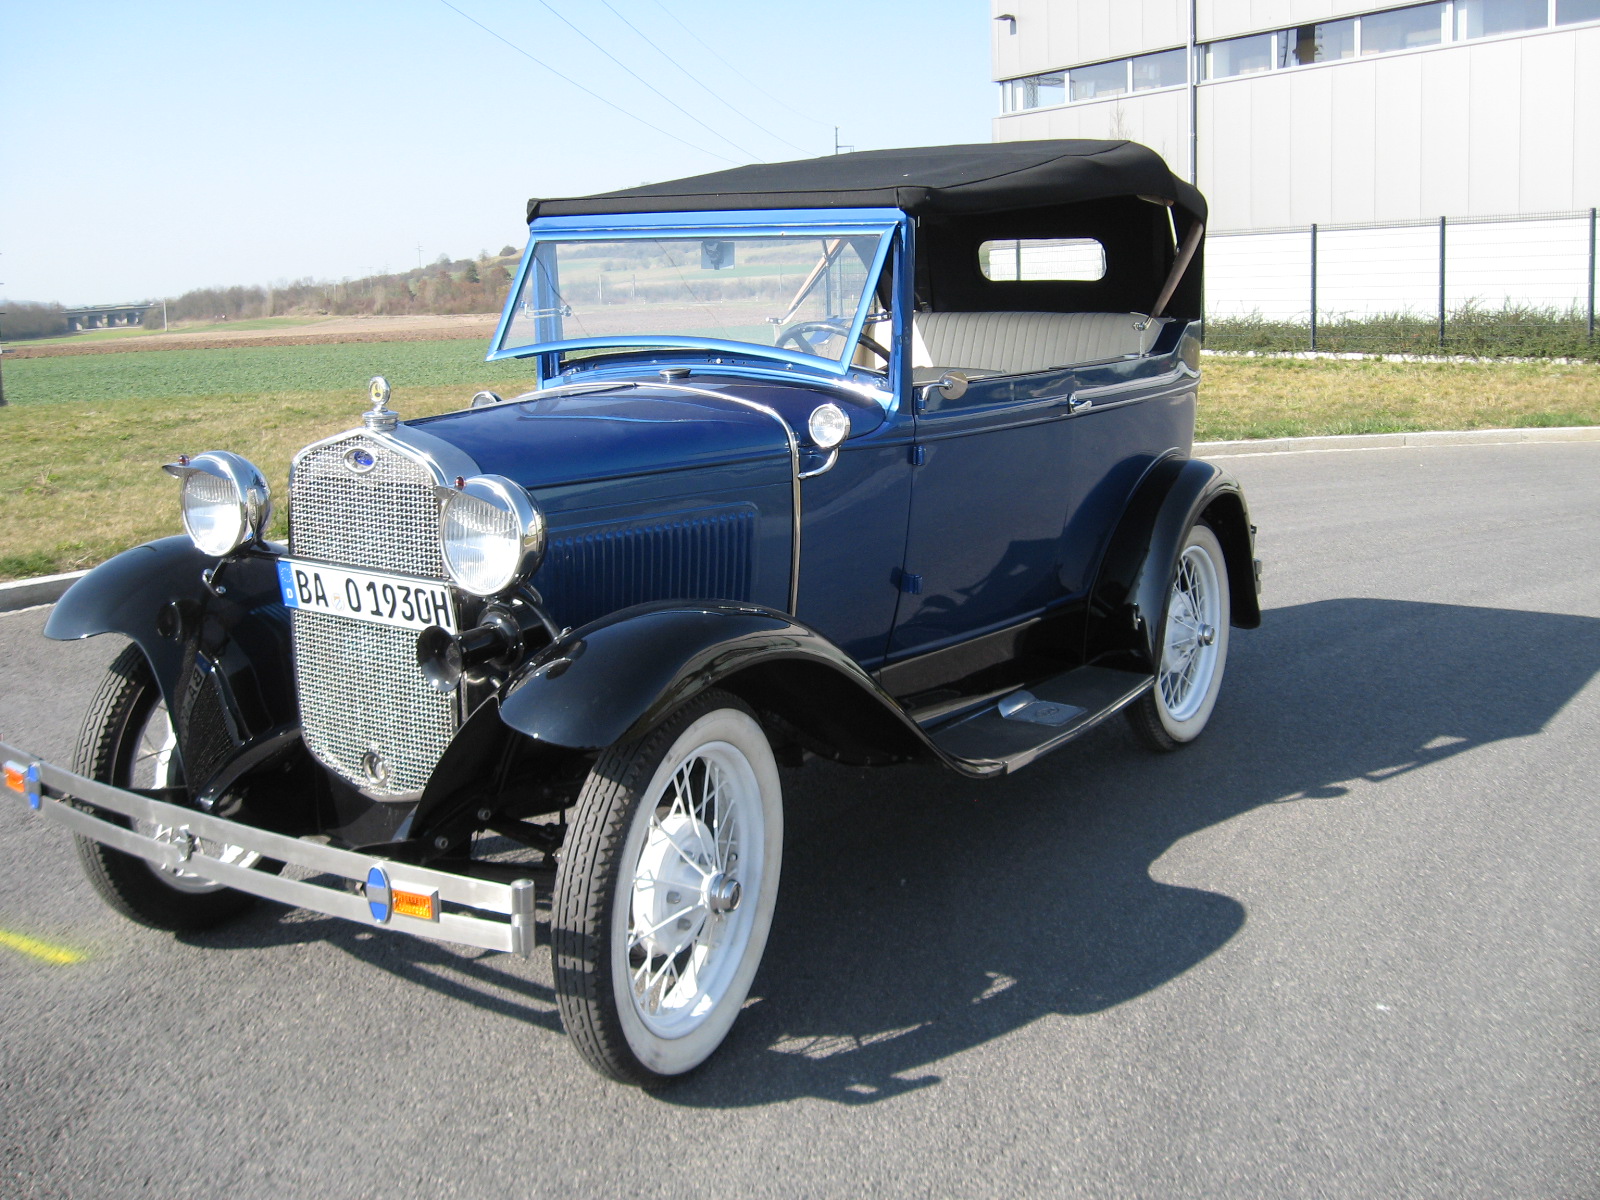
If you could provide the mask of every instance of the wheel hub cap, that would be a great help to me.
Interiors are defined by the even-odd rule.
[[[711,912],[721,915],[733,912],[738,906],[742,897],[742,887],[739,881],[722,873],[718,873],[707,880],[705,887],[705,902]]]
[[[649,931],[640,941],[652,953],[671,957],[695,941],[713,909],[708,886],[715,865],[704,849],[712,844],[711,832],[704,822],[681,813],[672,813],[651,830],[635,877],[632,901],[634,928]]]

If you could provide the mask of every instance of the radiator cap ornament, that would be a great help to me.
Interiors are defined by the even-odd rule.
[[[395,429],[400,415],[387,407],[391,392],[390,385],[382,375],[372,377],[369,384],[370,410],[365,413],[363,420],[366,428],[377,431],[389,431]]]

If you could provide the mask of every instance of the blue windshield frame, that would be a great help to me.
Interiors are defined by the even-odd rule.
[[[773,236],[796,233],[814,236],[877,234],[879,243],[868,271],[868,281],[877,281],[896,243],[906,244],[906,237],[895,238],[897,230],[909,230],[910,218],[898,209],[868,208],[817,210],[774,210],[536,218],[530,225],[530,236],[485,361],[539,356],[543,378],[545,357],[569,350],[607,347],[698,351],[767,359],[842,378],[863,370],[851,362],[740,341],[666,335],[637,335],[564,339],[507,346],[505,341],[539,243],[637,239],[703,235],[709,228],[728,235]],[[870,282],[858,303],[850,328],[848,346],[858,343],[875,298]],[[894,302],[898,309],[901,289],[896,286]]]

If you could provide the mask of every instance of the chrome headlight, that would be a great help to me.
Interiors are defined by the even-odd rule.
[[[494,474],[466,479],[460,488],[440,488],[439,535],[444,563],[454,583],[465,591],[480,596],[494,595],[531,575],[539,566],[545,550],[545,519],[542,510],[525,489],[509,479]]]
[[[163,467],[182,481],[180,504],[183,526],[197,548],[209,556],[222,557],[261,537],[271,515],[270,491],[262,473],[244,457],[225,451],[211,451]]]
[[[820,449],[831,450],[840,445],[848,437],[850,430],[850,419],[840,407],[830,402],[819,406],[813,410],[808,419],[808,431],[813,441]]]

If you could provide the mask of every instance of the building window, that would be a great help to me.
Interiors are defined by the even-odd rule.
[[[1127,59],[1081,67],[1072,68],[1068,73],[1070,86],[1070,99],[1076,101],[1110,97],[1125,93],[1128,89],[1128,64]]]
[[[1015,112],[1064,103],[1066,99],[1066,72],[1056,72],[1006,81],[1002,86],[1003,104],[1006,112]]]
[[[1269,33],[1232,39],[1211,43],[1206,46],[1206,79],[1218,79],[1272,70],[1274,59],[1274,35]]]
[[[1139,56],[1132,59],[1132,87],[1134,91],[1187,84],[1186,52],[1183,48],[1168,51]],[[1599,6],[1600,0],[1589,0]]]
[[[1103,244],[1092,238],[1036,239],[986,241],[979,246],[979,262],[983,276],[992,281],[1094,281],[1103,278],[1106,272],[1106,260]]]
[[[1548,21],[1548,9],[1546,0],[1455,0],[1455,39],[1460,40],[1546,27]]]
[[[1361,18],[1361,54],[1366,55],[1397,51],[1438,44],[1443,42],[1445,3],[1433,3],[1368,15]]]
[[[1557,0],[1555,18],[1556,24],[1566,24],[1587,21],[1600,20],[1600,0]]]
[[[1355,56],[1356,23],[1354,19],[1337,21],[1303,26],[1280,33],[1278,65],[1283,67],[1344,59]]]

